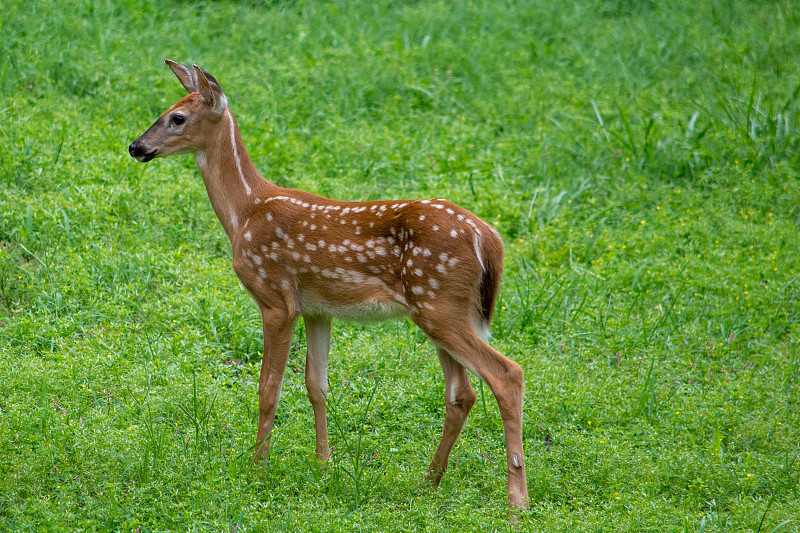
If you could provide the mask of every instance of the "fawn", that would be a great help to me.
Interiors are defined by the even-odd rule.
[[[471,371],[489,385],[499,405],[506,439],[509,505],[513,508],[529,508],[523,453],[522,430],[523,370],[485,342],[502,275],[503,242],[495,229],[465,209],[442,199],[358,202],[343,202],[271,184],[259,174],[249,157],[226,97],[215,78],[195,65],[190,67],[169,60],[165,61],[189,93],[163,113],[153,125],[129,146],[129,154],[141,162],[176,154],[192,153],[200,170],[211,204],[232,245],[233,269],[258,306],[263,322],[264,349],[259,381],[259,412],[256,459],[266,457],[294,328],[298,315],[303,317],[307,339],[305,382],[315,418],[316,456],[322,462],[330,458],[326,417],[327,373],[332,317],[350,320],[377,320],[408,316],[434,344],[444,373],[446,410],[442,438],[426,473],[437,486],[448,464],[449,456],[476,397],[465,370]]]

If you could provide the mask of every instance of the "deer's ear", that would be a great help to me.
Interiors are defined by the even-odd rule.
[[[177,77],[186,90],[190,93],[195,92],[199,92],[199,81],[195,69],[168,59],[164,61]]]
[[[195,75],[198,81],[198,86],[197,90],[214,113],[222,114],[227,106],[227,99],[215,78],[207,72],[201,69],[197,65],[193,65]]]

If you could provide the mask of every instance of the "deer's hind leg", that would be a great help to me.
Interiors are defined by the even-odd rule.
[[[445,376],[445,402],[446,410],[442,436],[439,445],[427,470],[430,481],[437,487],[447,467],[451,451],[476,400],[476,395],[472,387],[465,369],[442,348],[438,348],[437,353]]]
[[[457,364],[468,369],[488,384],[497,401],[504,426],[507,456],[508,488],[509,505],[513,508],[529,508],[527,482],[525,473],[522,436],[522,406],[524,386],[523,371],[518,364],[498,352],[484,341],[474,330],[464,311],[467,307],[458,303],[444,304],[437,302],[437,310],[423,313],[415,317],[415,321],[440,350],[452,357]],[[460,432],[462,422],[458,423],[459,413],[448,404],[448,415],[452,417],[450,424],[446,423],[442,444],[434,457],[434,461],[441,460],[439,453],[448,446],[448,431],[453,432],[457,425]],[[455,321],[453,317],[464,317]]]

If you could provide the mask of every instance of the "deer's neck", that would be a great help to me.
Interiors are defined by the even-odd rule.
[[[205,150],[195,152],[195,160],[200,170],[213,208],[229,238],[232,239],[245,217],[245,213],[254,203],[256,198],[263,198],[270,185],[257,171],[247,153],[234,118],[229,109],[226,109],[216,132],[216,136],[207,144]]]

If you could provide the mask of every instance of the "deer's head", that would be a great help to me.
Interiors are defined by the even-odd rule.
[[[209,126],[219,123],[227,106],[227,100],[215,78],[196,65],[188,66],[169,60],[164,60],[190,94],[181,99],[162,114],[154,124],[129,146],[129,154],[141,162],[147,162],[157,157],[164,157],[175,154],[192,153],[202,150],[208,137]]]

